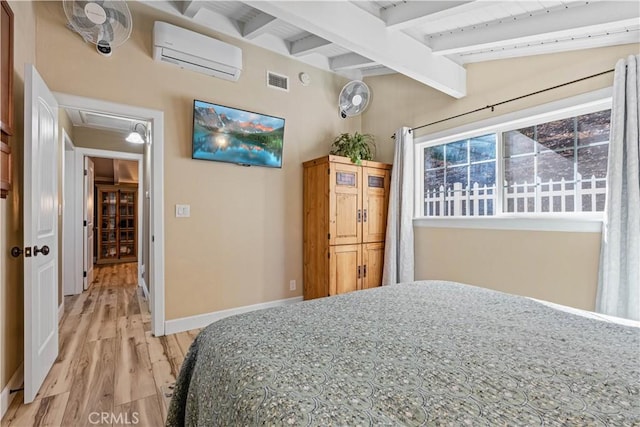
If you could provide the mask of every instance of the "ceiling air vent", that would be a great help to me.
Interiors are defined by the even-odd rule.
[[[271,88],[285,91],[289,92],[289,80],[288,76],[283,75],[275,73],[271,71],[267,71],[267,87]]]

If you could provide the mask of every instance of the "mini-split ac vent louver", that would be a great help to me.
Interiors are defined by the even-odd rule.
[[[288,76],[283,75],[275,73],[271,71],[267,71],[267,87],[288,92],[289,90],[289,80]]]

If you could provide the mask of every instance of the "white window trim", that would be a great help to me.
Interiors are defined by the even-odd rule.
[[[425,227],[475,228],[486,229],[595,232],[601,232],[603,212],[581,214],[577,213],[511,214],[502,212],[502,196],[496,198],[496,212],[495,216],[477,217],[423,217],[424,181],[424,148],[491,133],[497,134],[496,157],[497,177],[503,177],[501,133],[505,131],[589,113],[612,107],[612,86],[602,89],[476,122],[416,138],[414,142],[415,174],[414,225]],[[498,185],[495,193],[502,192],[502,186]]]
[[[429,217],[415,218],[413,222],[415,227],[444,228],[483,229],[514,230],[528,231],[577,232],[602,232],[602,218],[583,217],[581,218],[571,218],[555,216],[550,218],[530,217],[503,217],[488,216],[486,217]]]

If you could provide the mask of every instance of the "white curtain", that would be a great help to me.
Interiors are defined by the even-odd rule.
[[[640,207],[639,108],[640,88],[638,79],[640,56],[635,55],[619,61],[615,68],[607,180],[607,192],[598,288],[596,303],[596,311],[606,314],[640,321]]]
[[[382,284],[387,285],[404,282],[410,282],[414,280],[414,245],[413,226],[414,174],[414,152],[413,135],[411,129],[407,127],[402,127],[395,132],[395,152],[391,178],[385,247],[385,256],[384,260]]]

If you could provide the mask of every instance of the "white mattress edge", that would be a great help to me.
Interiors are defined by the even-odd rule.
[[[534,298],[526,297],[529,299],[555,309],[584,317],[607,322],[640,328],[640,321],[636,321],[603,314],[579,309]]]

